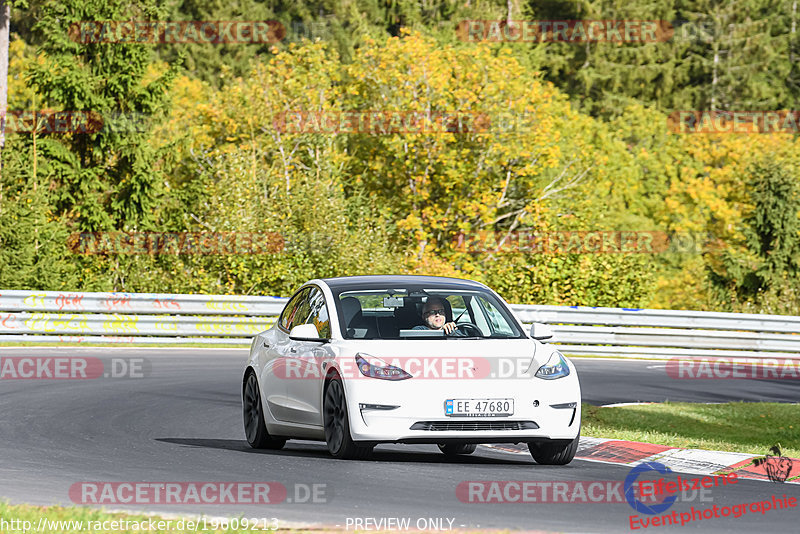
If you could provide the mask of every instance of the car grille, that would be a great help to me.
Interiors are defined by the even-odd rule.
[[[481,421],[423,421],[417,422],[410,427],[411,430],[438,431],[487,431],[508,430],[513,431],[538,429],[539,427],[534,421],[489,421],[483,420]]]

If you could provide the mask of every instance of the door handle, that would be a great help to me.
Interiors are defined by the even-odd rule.
[[[289,349],[289,352],[296,353],[297,351],[295,347],[293,347]]]
[[[269,348],[269,344],[265,341],[263,341],[263,347],[268,348]]]

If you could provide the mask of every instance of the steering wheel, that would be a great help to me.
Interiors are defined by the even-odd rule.
[[[472,323],[466,322],[456,324],[456,330],[462,330],[465,334],[469,335],[469,332],[466,330],[473,330],[475,335],[479,337],[483,337],[483,333],[478,326]]]

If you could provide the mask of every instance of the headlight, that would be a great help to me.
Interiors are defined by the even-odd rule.
[[[538,370],[535,374],[536,377],[549,380],[561,378],[569,375],[570,371],[567,363],[563,355],[558,351],[554,351],[548,361],[542,366]]]
[[[362,375],[373,378],[393,381],[404,380],[413,377],[409,373],[398,367],[387,364],[378,358],[362,353],[357,353],[355,358],[358,368]]]

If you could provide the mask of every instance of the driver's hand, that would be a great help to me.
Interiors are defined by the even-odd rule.
[[[449,322],[444,324],[442,328],[447,335],[452,334],[456,329],[456,323],[454,322]]]

